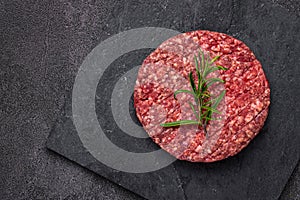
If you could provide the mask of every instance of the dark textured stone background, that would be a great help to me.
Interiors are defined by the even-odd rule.
[[[1,46],[0,59],[0,145],[1,158],[0,163],[1,170],[0,177],[0,199],[7,199],[141,199],[140,197],[46,149],[45,143],[50,131],[58,117],[63,104],[66,92],[70,90],[79,67],[85,56],[99,43],[111,35],[131,28],[151,25],[150,21],[134,18],[130,20],[132,24],[124,24],[123,18],[126,14],[127,4],[120,1],[94,1],[90,0],[73,1],[69,0],[41,1],[32,0],[10,1],[0,0],[0,42]],[[147,9],[155,9],[157,16],[164,14],[174,17],[174,23],[166,24],[162,21],[157,23],[167,27],[176,29],[182,26],[182,31],[194,29],[185,26],[190,19],[186,19],[183,13],[172,13],[171,1],[138,1],[133,5]],[[300,169],[298,164],[291,177],[280,199],[300,199]],[[274,0],[260,2],[269,2],[276,6],[286,10],[298,20],[300,15],[300,0]],[[195,17],[194,28],[202,24],[209,29],[209,19],[199,21]],[[199,19],[203,18],[204,13],[198,13]],[[197,1],[188,1],[189,6]],[[230,20],[224,30],[230,27]],[[151,18],[154,16],[145,16],[145,19]],[[109,27],[113,24],[118,24],[118,26]],[[144,12],[139,9],[139,15]],[[210,1],[206,1],[210,6]],[[224,17],[228,17],[225,12]],[[295,42],[300,42],[296,38]]]

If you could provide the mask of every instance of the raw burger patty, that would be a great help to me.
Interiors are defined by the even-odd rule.
[[[234,155],[241,151],[258,133],[267,117],[270,100],[270,92],[269,85],[260,63],[255,57],[252,51],[242,42],[226,34],[208,31],[199,30],[178,35],[169,39],[163,43],[145,59],[139,71],[134,92],[134,104],[136,109],[136,113],[138,118],[149,135],[160,147],[179,159],[195,162],[212,162],[224,159]],[[190,89],[188,78],[190,71],[195,77],[195,70],[194,55],[198,53],[200,49],[212,58],[217,55],[221,57],[214,63],[228,68],[226,71],[219,71],[213,74],[213,77],[218,77],[224,80],[225,84],[212,86],[211,93],[219,94],[221,90],[226,90],[226,94],[219,106],[218,110],[222,111],[221,120],[211,121],[207,128],[209,134],[205,135],[202,129],[194,125],[187,125],[178,127],[164,128],[159,125],[163,123],[181,120],[194,119],[193,112],[189,106],[188,101],[194,102],[190,94],[178,94],[178,98],[174,99],[173,95],[175,90],[182,89]]]

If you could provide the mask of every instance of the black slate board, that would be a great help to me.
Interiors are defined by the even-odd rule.
[[[49,137],[47,144],[48,148],[62,155],[124,187],[148,199],[277,199],[294,168],[299,160],[299,126],[297,122],[299,115],[297,98],[299,94],[299,58],[296,53],[300,51],[299,42],[299,18],[278,5],[272,4],[267,1],[215,1],[201,1],[153,3],[148,2],[153,9],[143,9],[147,5],[130,1],[123,5],[116,5],[116,11],[112,12],[109,27],[116,33],[133,28],[152,26],[169,28],[183,32],[200,29],[207,29],[227,33],[245,42],[254,52],[262,64],[270,84],[271,90],[271,103],[269,115],[264,127],[258,136],[250,144],[246,149],[236,156],[219,162],[207,164],[178,161],[158,171],[140,174],[127,173],[114,170],[104,165],[94,158],[82,145],[72,121],[71,91],[66,96],[65,105],[59,118]],[[110,92],[119,78],[127,71],[140,64],[152,49],[145,49],[128,53],[118,59],[110,65],[99,82],[96,95],[102,99],[95,99],[97,116],[99,122],[112,142],[129,151],[142,152],[156,150],[156,146],[147,139],[138,139],[128,136],[114,123],[109,105],[111,93]],[[108,30],[101,31],[97,34],[106,34]],[[105,88],[105,94],[100,88]],[[133,113],[132,118],[136,121]]]

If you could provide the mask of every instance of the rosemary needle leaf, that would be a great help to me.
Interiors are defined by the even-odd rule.
[[[198,121],[192,120],[182,120],[180,121],[172,122],[161,124],[159,124],[163,127],[171,127],[183,125],[198,125],[199,123]]]
[[[203,76],[206,78],[208,74],[209,74],[215,71],[219,70],[219,68],[217,67],[212,67],[207,70],[205,72]]]
[[[222,118],[214,118],[208,117],[204,117],[205,119],[210,120],[222,120]]]
[[[204,57],[205,61],[203,67],[204,68],[203,71],[203,78],[207,78],[205,77],[211,72],[209,72],[211,68],[210,65],[210,61],[209,60],[210,56],[208,55],[206,59]]]
[[[199,68],[199,61],[196,56],[195,54],[194,59],[196,67],[196,71],[198,79],[198,91],[197,91],[199,94],[199,90],[201,81],[201,76]]]
[[[217,108],[217,107],[221,101],[224,96],[226,92],[224,89],[221,94],[216,98],[212,106],[212,108]]]
[[[211,96],[206,92],[202,94],[202,98],[209,98]]]
[[[206,106],[206,105],[210,105],[214,102],[211,100],[207,101],[206,101],[202,104]]]
[[[187,93],[192,95],[195,96],[195,95],[192,91],[188,90],[185,90],[181,89],[183,90],[178,90],[174,92],[174,98],[176,99],[177,94],[182,93]]]
[[[196,68],[197,73],[199,71],[199,67],[198,63],[199,63],[197,58],[198,57],[194,56],[194,60]]]
[[[219,66],[215,66],[220,70],[228,70],[228,68],[221,66],[217,65]]]
[[[202,84],[202,79],[201,75],[199,71],[197,71],[198,79],[198,87],[197,92],[199,96],[200,92],[203,82]]]
[[[213,112],[211,113],[216,113],[220,114],[222,113],[214,108],[206,106],[203,106],[201,107],[207,110]]]
[[[193,104],[190,102],[189,103],[189,104],[191,108],[192,109],[194,114],[199,121],[199,117],[198,114],[195,109]]]
[[[213,84],[219,82],[224,83],[224,81],[222,79],[218,78],[212,78],[208,79],[208,82],[206,83],[207,87],[209,87]]]
[[[211,60],[210,64],[214,64],[213,63],[220,58],[220,56],[218,55],[216,56]]]
[[[197,93],[197,91],[193,77],[192,72],[190,72],[189,77],[192,89],[193,89],[194,93]]]

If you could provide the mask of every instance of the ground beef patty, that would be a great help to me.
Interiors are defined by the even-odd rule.
[[[269,85],[260,63],[255,57],[251,50],[242,42],[234,38],[222,33],[207,31],[195,31],[181,34],[169,39],[163,43],[145,59],[139,71],[134,92],[134,102],[137,116],[144,128],[155,143],[175,157],[182,160],[186,160],[194,162],[211,162],[223,159],[236,154],[240,151],[256,136],[263,125],[268,113],[268,107],[270,103],[270,92]],[[165,128],[159,125],[163,123],[196,118],[189,106],[188,102],[193,100],[191,95],[185,94],[178,94],[177,99],[173,97],[174,92],[179,89],[186,89],[190,90],[188,75],[191,71],[195,77],[195,70],[194,55],[198,53],[200,49],[212,58],[217,55],[221,55],[215,64],[228,68],[228,70],[215,72],[211,76],[220,78],[224,80],[224,84],[215,84],[210,89],[210,93],[217,94],[226,89],[226,94],[218,107],[221,112],[220,116],[222,120],[211,121],[207,128],[208,134],[206,135],[201,127],[194,125],[188,125],[177,127]]]

